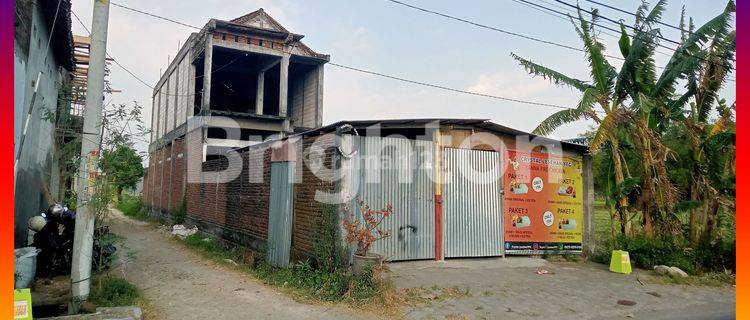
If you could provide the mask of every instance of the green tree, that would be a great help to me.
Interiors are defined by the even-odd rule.
[[[638,8],[632,34],[628,34],[624,24],[620,24],[621,34],[618,44],[624,61],[618,72],[605,58],[604,47],[595,35],[599,12],[593,9],[590,21],[585,20],[579,9],[578,19],[581,23],[574,22],[575,29],[583,43],[589,64],[591,81],[579,80],[512,54],[529,73],[551,79],[555,84],[569,86],[582,92],[581,100],[575,108],[560,111],[548,117],[533,132],[545,136],[563,124],[586,118],[592,119],[597,124],[588,144],[594,153],[606,145],[611,160],[612,180],[606,193],[613,217],[619,216],[622,233],[631,234],[632,204],[642,213],[642,228],[647,237],[653,236],[657,230],[680,234],[680,224],[675,211],[680,196],[669,174],[667,163],[676,154],[662,142],[662,135],[669,126],[684,120],[684,105],[693,99],[699,113],[703,114],[710,111],[718,90],[725,81],[725,75],[731,67],[734,47],[734,31],[730,32],[729,24],[734,10],[734,3],[730,1],[724,12],[693,31],[692,25],[683,35],[682,41],[661,73],[657,75],[654,55],[662,37],[658,26],[667,1],[661,0],[650,10],[645,2]],[[683,93],[677,94],[677,87],[686,81],[693,86]],[[595,111],[597,105],[602,111]]]
[[[144,169],[142,163],[143,159],[134,149],[126,144],[120,144],[111,150],[105,150],[102,155],[100,166],[107,179],[111,182],[115,189],[118,199],[121,200],[123,189],[130,188],[135,188],[140,179],[144,176]]]

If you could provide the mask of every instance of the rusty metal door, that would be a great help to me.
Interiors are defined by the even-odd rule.
[[[444,253],[446,258],[459,257],[498,256],[503,255],[503,225],[502,221],[501,168],[500,154],[498,152],[464,149],[444,148],[445,177],[443,209],[444,207]]]

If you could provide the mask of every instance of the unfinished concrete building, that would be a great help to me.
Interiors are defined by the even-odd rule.
[[[317,53],[301,42],[303,35],[292,33],[267,14],[263,8],[229,21],[211,19],[199,32],[191,34],[162,75],[153,92],[152,127],[149,150],[150,156],[148,174],[144,181],[145,201],[153,207],[172,212],[178,208],[185,194],[187,157],[200,157],[200,162],[219,157],[224,150],[249,146],[268,139],[320,127],[322,123],[323,84],[324,64],[329,61],[329,56]],[[227,128],[234,128],[232,135],[227,133]],[[199,142],[187,144],[186,140]]]

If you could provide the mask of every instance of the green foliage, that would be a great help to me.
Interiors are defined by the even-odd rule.
[[[116,205],[117,209],[123,212],[126,216],[142,221],[149,221],[151,218],[148,211],[148,208],[142,204],[142,198],[139,196],[124,196]]]
[[[652,7],[645,1],[638,7],[632,33],[621,22],[618,46],[624,60],[619,69],[615,69],[605,58],[603,45],[597,38],[596,21],[599,17],[595,9],[589,19],[585,19],[579,9],[579,20],[571,20],[584,46],[589,65],[590,81],[577,80],[536,63],[513,56],[531,75],[548,77],[556,83],[576,88],[583,93],[577,108],[557,112],[541,122],[534,133],[548,134],[565,124],[591,117],[597,125],[582,137],[593,152],[594,181],[597,195],[604,198],[604,213],[609,220],[609,232],[597,230],[597,236],[608,235],[609,249],[617,248],[631,251],[631,257],[638,265],[649,266],[659,263],[675,265],[691,272],[720,271],[733,268],[733,239],[735,210],[735,103],[729,104],[718,96],[735,64],[736,32],[732,25],[736,10],[734,1],[729,1],[723,11],[702,25],[696,27],[691,19],[687,24],[684,11],[679,24],[685,28],[680,42],[663,70],[658,70],[655,57],[661,36],[660,25],[667,1],[659,0]],[[602,109],[597,113],[590,112],[595,107]],[[605,251],[602,260],[609,259]]]
[[[375,282],[374,271],[371,265],[365,265],[361,274],[359,275],[352,276],[349,287],[348,298],[355,300],[366,300],[376,295],[379,290],[379,284]]]
[[[187,205],[186,196],[183,196],[182,201],[181,199],[180,205],[175,212],[173,212],[171,216],[172,224],[183,224],[185,220],[187,213]]]
[[[351,303],[360,303],[382,293],[388,285],[377,280],[371,268],[366,268],[362,275],[355,276],[349,274],[347,251],[342,247],[338,221],[338,206],[324,206],[322,215],[317,224],[317,230],[313,247],[313,256],[306,260],[291,263],[287,268],[277,268],[268,264],[265,258],[267,253],[266,249],[262,249],[254,255],[254,260],[252,265],[245,264],[248,250],[242,247],[226,244],[213,238],[197,234],[186,237],[184,242],[187,246],[197,250],[205,257],[235,267],[228,260],[240,262],[236,267],[249,272],[268,284],[284,288],[308,299],[324,301],[345,301]]]
[[[333,272],[346,266],[348,256],[346,250],[342,245],[341,234],[338,219],[339,208],[334,205],[324,205],[322,215],[318,221],[317,228],[318,232],[316,232],[313,244],[313,259],[317,268],[330,272]]]
[[[609,264],[612,250],[624,250],[628,252],[632,264],[639,267],[650,269],[657,265],[675,266],[691,274],[698,274],[714,272],[722,272],[735,269],[735,240],[718,242],[711,244],[704,244],[696,248],[691,248],[686,240],[682,237],[673,237],[663,236],[655,238],[647,238],[642,235],[630,237],[620,235],[613,240],[605,240],[603,244],[604,249],[594,256],[594,261]]]
[[[93,258],[96,259],[94,265],[96,271],[102,271],[109,270],[115,262],[119,260],[119,253],[125,248],[124,239],[120,236],[110,232],[105,234],[96,236],[94,240],[95,245],[100,251],[95,253]],[[115,252],[105,252],[112,248],[116,248]]]
[[[117,190],[119,196],[124,188],[135,188],[140,179],[144,176],[144,169],[142,163],[143,159],[133,148],[125,144],[119,144],[112,150],[106,150],[103,152],[100,165],[101,169]]]
[[[101,279],[99,279],[99,283],[92,287],[92,290],[89,296],[89,300],[98,306],[103,307],[109,307],[128,306],[135,305],[141,295],[139,290],[133,285],[126,280],[118,277],[110,276],[105,276]]]
[[[235,262],[242,261],[245,251],[245,249],[238,246],[231,246],[211,237],[206,237],[198,233],[185,237],[184,243],[188,246],[199,250],[205,257],[222,262],[226,262],[226,258]]]

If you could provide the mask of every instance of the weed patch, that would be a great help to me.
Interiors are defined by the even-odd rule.
[[[189,236],[179,242],[197,251],[204,257],[226,266],[252,275],[266,284],[276,287],[300,300],[319,302],[343,303],[356,308],[391,317],[398,316],[404,301],[403,293],[396,290],[390,282],[383,277],[384,268],[373,269],[367,266],[361,275],[353,275],[349,272],[347,251],[342,247],[336,215],[336,207],[325,207],[323,217],[317,222],[318,232],[313,245],[313,256],[306,260],[291,263],[287,268],[278,268],[267,263],[265,250],[253,252],[243,247],[226,244],[222,241],[199,234]],[[253,259],[247,259],[250,251]]]
[[[718,272],[716,273],[707,273],[691,276],[685,278],[679,277],[672,277],[667,275],[656,277],[654,282],[666,284],[672,284],[696,286],[723,287],[735,285],[736,281],[736,277],[734,275],[725,273]]]
[[[595,255],[592,260],[609,265],[612,250],[623,250],[628,251],[631,261],[634,265],[644,268],[650,269],[657,265],[675,266],[692,275],[700,275],[704,273],[720,273],[726,270],[735,271],[735,247],[734,240],[705,245],[692,249],[683,238],[657,237],[648,240],[642,234],[631,237],[620,236],[614,239],[603,243],[603,249]]]
[[[127,196],[123,195],[123,199],[116,204],[116,208],[122,212],[127,216],[137,220],[144,221],[152,221],[150,216],[147,208],[142,204],[142,200],[140,196],[132,197],[134,196]]]
[[[141,297],[139,290],[125,279],[109,275],[105,275],[98,279],[96,283],[92,286],[92,290],[88,299],[99,307],[109,307],[128,306],[135,305],[136,303]]]

